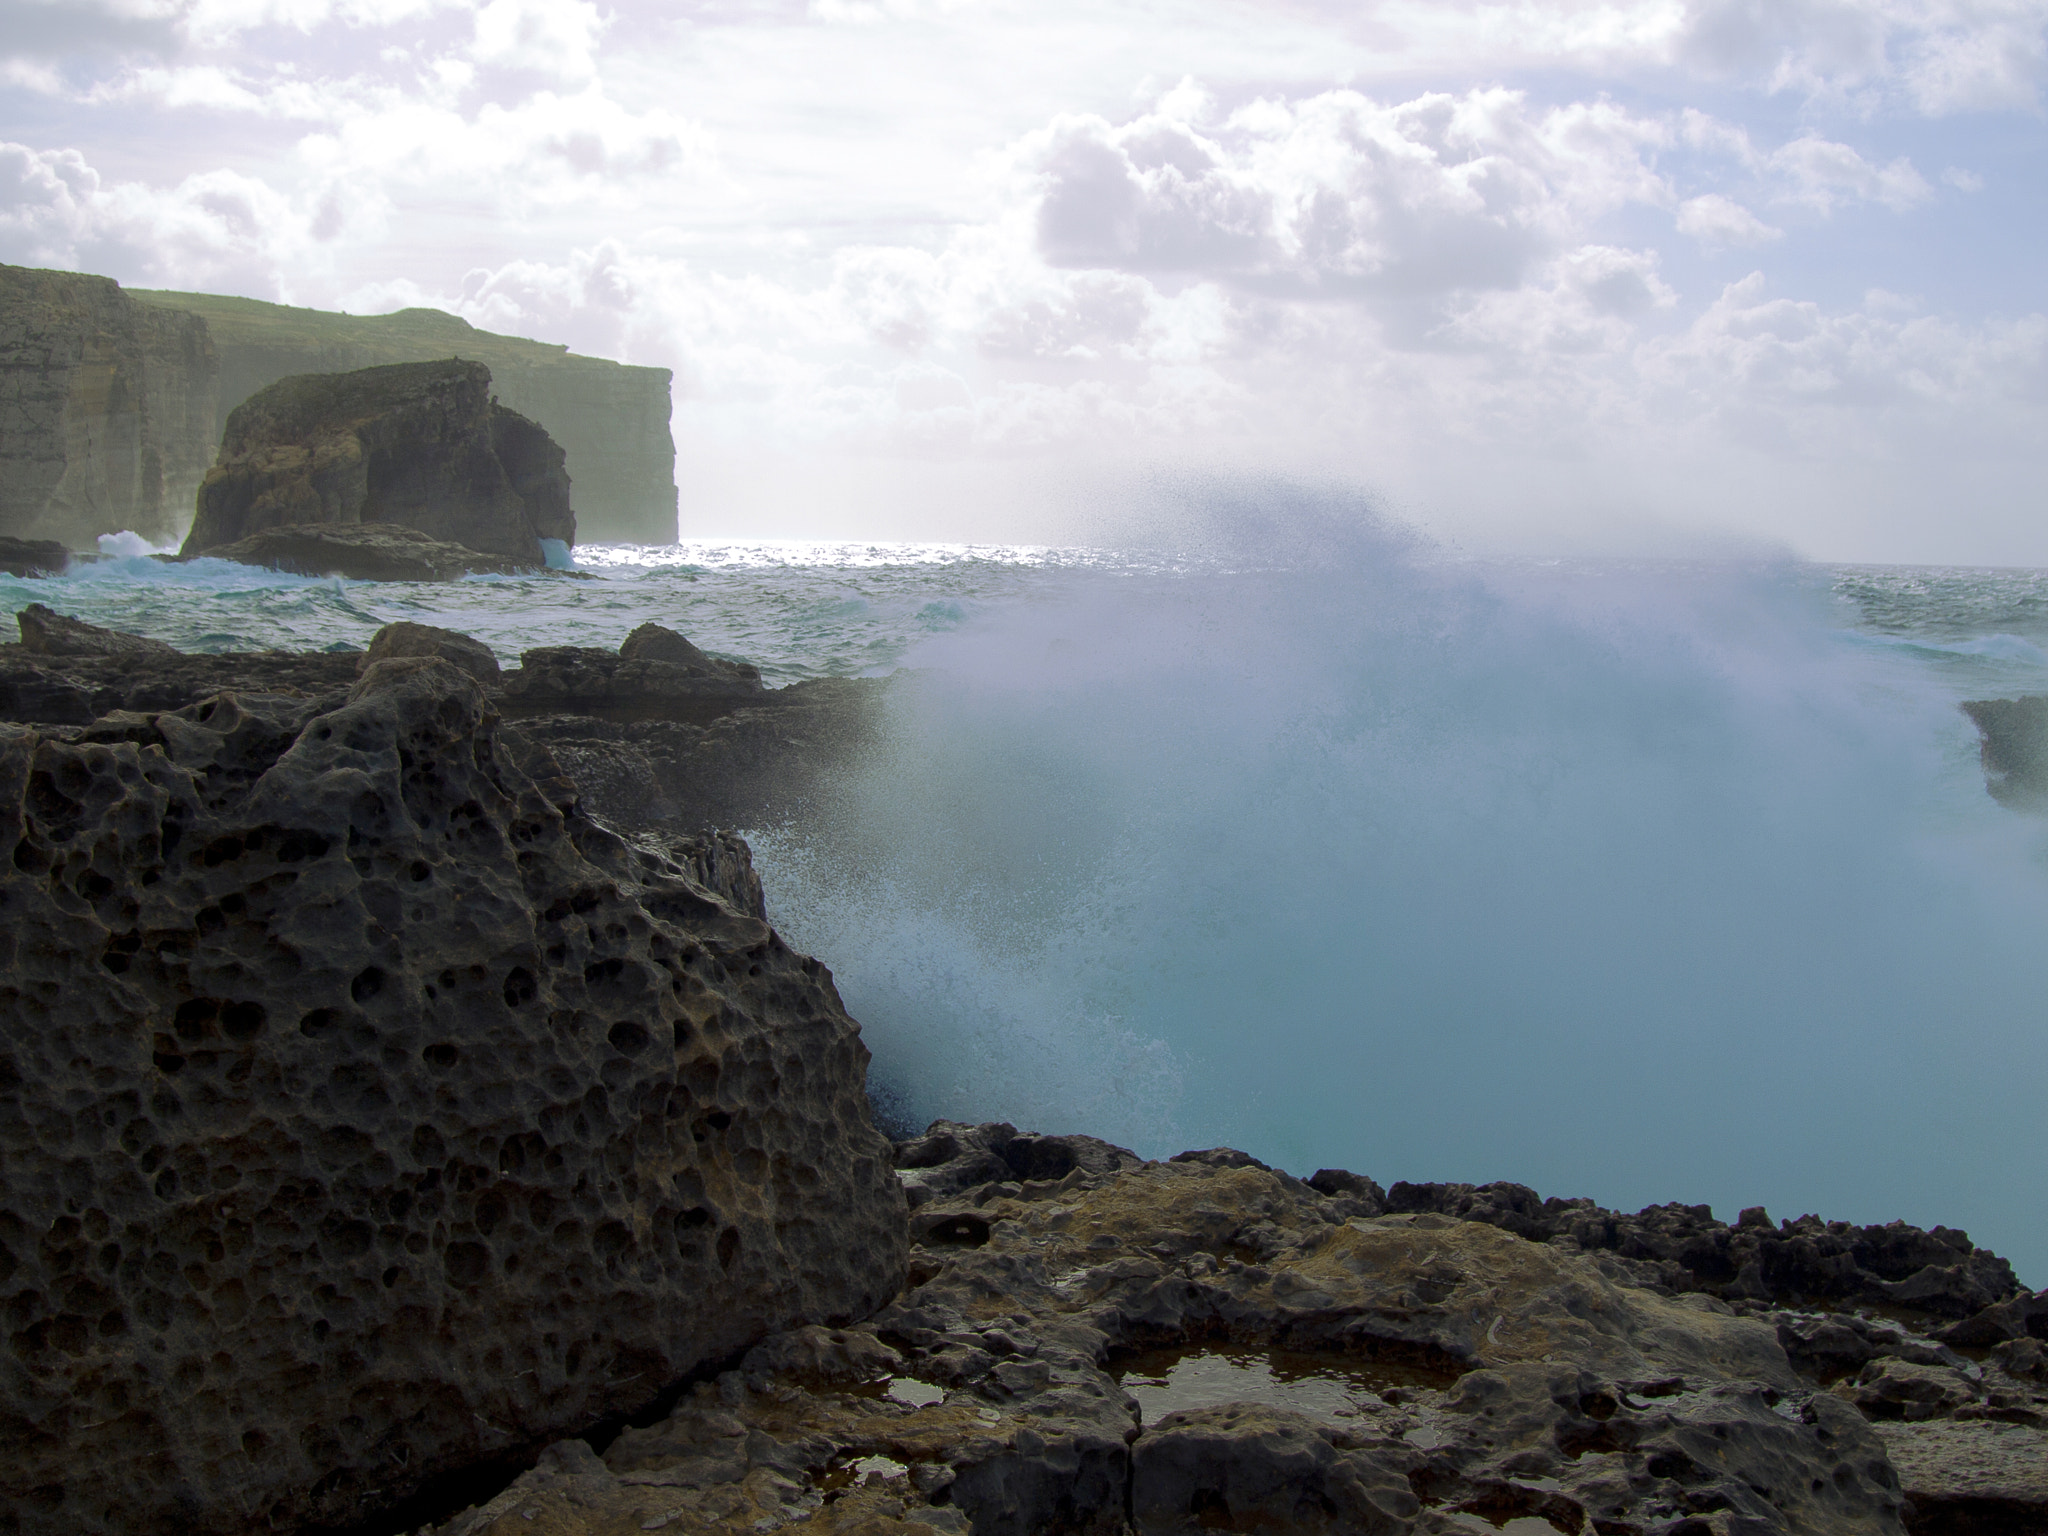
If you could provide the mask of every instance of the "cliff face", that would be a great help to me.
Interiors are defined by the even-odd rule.
[[[203,318],[136,302],[110,279],[0,265],[0,535],[58,540],[74,547],[89,547],[97,534],[129,529],[160,540],[178,533],[189,517],[199,484],[212,460],[219,409],[218,361]]]
[[[570,354],[566,348],[477,330],[461,319],[437,310],[411,309],[384,316],[353,316],[214,295],[136,290],[132,296],[146,305],[203,318],[219,359],[220,385],[210,444],[222,441],[229,412],[256,392],[286,376],[455,357],[482,362],[490,369],[495,393],[503,405],[533,420],[566,451],[580,531],[584,541],[671,542],[676,536],[675,450],[669,427],[671,371],[631,366]]]

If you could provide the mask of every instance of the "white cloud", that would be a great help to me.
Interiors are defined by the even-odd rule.
[[[480,64],[535,71],[567,79],[586,79],[596,71],[595,53],[605,25],[596,5],[588,0],[489,0],[476,11],[472,57]]]
[[[1933,191],[1907,158],[1899,157],[1882,166],[1873,165],[1848,145],[1811,135],[1791,141],[1768,157],[1768,169],[1779,179],[1785,200],[1804,204],[1825,213],[1851,200],[1870,200],[1901,212],[1929,199]]]
[[[129,280],[173,284],[209,282],[269,290],[281,271],[319,266],[312,227],[321,211],[301,208],[260,181],[229,171],[202,172],[162,190],[130,181],[108,184],[76,150],[37,151],[18,144],[0,143],[0,245],[12,260],[27,264],[129,274]]]
[[[1706,194],[1686,200],[1677,210],[1676,225],[1679,231],[1709,246],[1719,247],[1759,245],[1782,238],[1783,231],[1765,223],[1746,207],[1720,194]]]
[[[1669,136],[1665,127],[1602,102],[1538,109],[1519,93],[1494,89],[1384,104],[1345,89],[1294,101],[1261,98],[1207,132],[1153,113],[1119,126],[1097,117],[1066,117],[1020,144],[1017,160],[1037,175],[1037,249],[1055,266],[1206,278],[1261,296],[1373,301],[1416,332],[1448,294],[1517,288],[1539,262],[1567,247],[1585,221],[1631,202],[1664,202],[1670,191],[1645,154]]]

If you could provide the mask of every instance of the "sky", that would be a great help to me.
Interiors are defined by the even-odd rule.
[[[1157,515],[1211,480],[1271,476],[1348,491],[1458,549],[1556,552],[1777,548],[1828,560],[2048,565],[2047,0],[1266,0],[722,0],[664,4],[523,0],[0,0],[0,260],[362,313],[433,304],[485,327],[674,370],[683,534],[1061,540]]]

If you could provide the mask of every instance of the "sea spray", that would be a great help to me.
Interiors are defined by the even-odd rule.
[[[1790,564],[1473,567],[1364,532],[1304,563],[1274,553],[1174,574],[1076,570],[915,650],[893,697],[888,747],[818,824],[763,839],[772,914],[794,943],[826,958],[867,1033],[881,1102],[907,1125],[942,1115],[1108,1135],[1154,1154],[1227,1142],[1298,1171],[1345,1164],[1385,1179],[1507,1179],[1625,1207],[1666,1200],[1966,1226],[2038,1279],[2048,1275],[2032,1141],[2048,1073],[2048,887],[2039,828],[1992,805],[1974,768],[1974,737],[1942,687],[1844,638],[1824,588]]]

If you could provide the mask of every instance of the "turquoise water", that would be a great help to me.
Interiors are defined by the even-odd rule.
[[[2048,826],[1989,801],[1959,698],[2048,690],[2048,573],[1628,562],[1479,564],[1371,531],[1322,532],[1311,547],[1270,537],[1188,555],[1008,547],[719,543],[578,549],[590,578],[477,578],[434,588],[303,580],[204,562],[111,561],[63,579],[1,583],[5,595],[204,650],[360,646],[381,623],[408,617],[477,633],[510,661],[531,644],[612,644],[650,618],[763,668],[770,680],[916,669],[894,693],[888,750],[805,825],[751,829],[777,922],[830,965],[874,1052],[877,1098],[906,1125],[941,1115],[1097,1133],[1153,1153],[1228,1142],[1298,1171],[1339,1165],[1391,1179],[1509,1179],[1626,1208],[1666,1200],[1962,1227],[2048,1281],[2048,1204],[2035,1168],[2048,1044]]]

